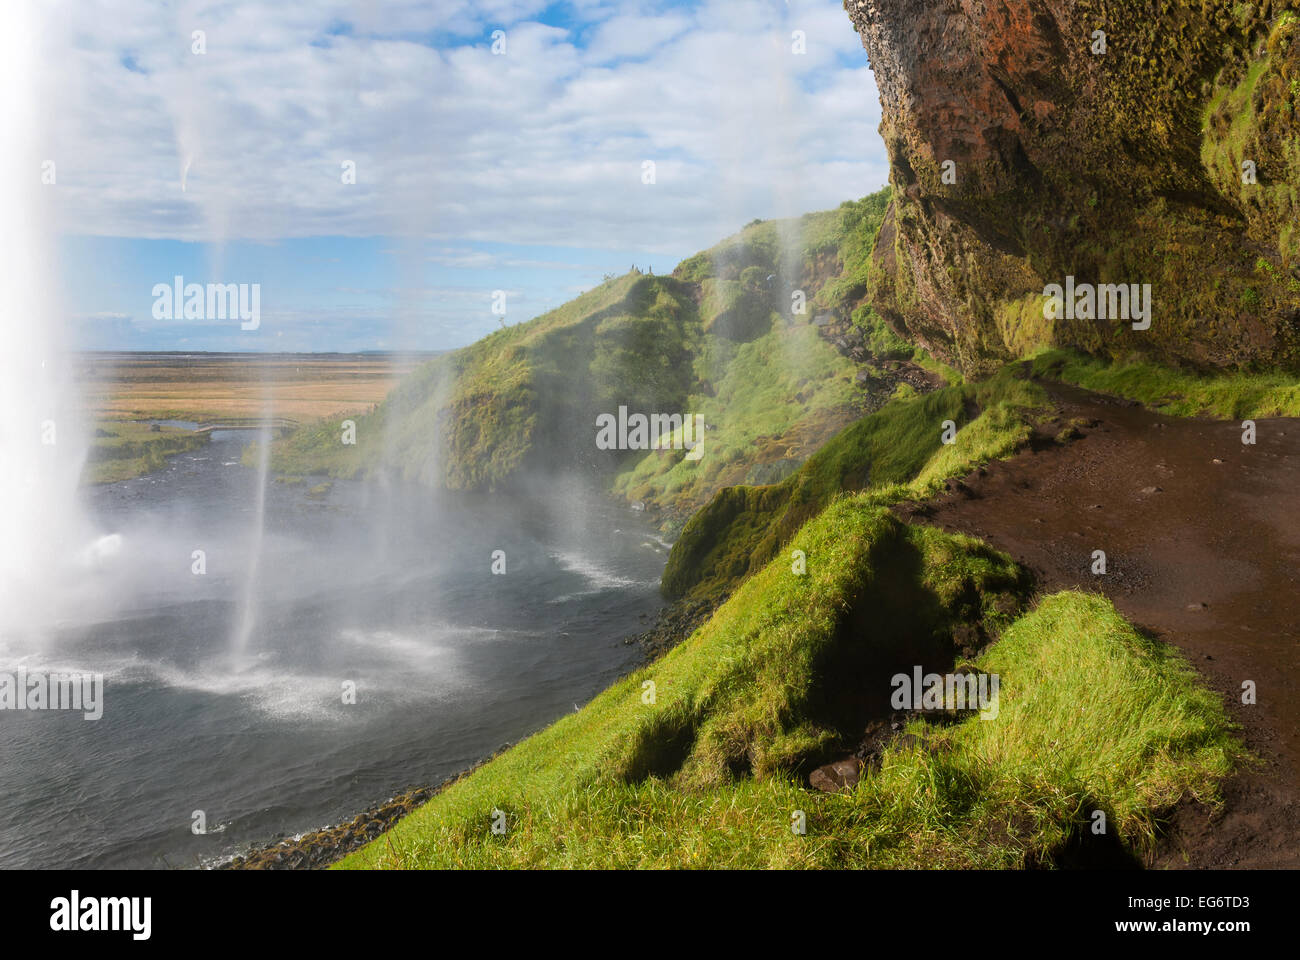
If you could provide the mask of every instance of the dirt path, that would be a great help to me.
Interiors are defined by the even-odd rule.
[[[1241,423],[1167,418],[1123,401],[1052,383],[1043,383],[1060,407],[1060,419],[1018,456],[980,470],[928,505],[899,507],[909,519],[976,536],[1005,551],[1035,572],[1044,593],[1074,587],[1103,591],[1132,622],[1182,649],[1212,687],[1222,693],[1251,750],[1265,761],[1258,769],[1240,773],[1225,789],[1225,810],[1212,820],[1205,808],[1188,804],[1173,812],[1172,827],[1150,865],[1158,867],[1300,867],[1300,506],[1300,420],[1258,420],[1256,445],[1243,445]],[[1084,422],[1077,439],[1062,445],[1051,437],[1071,420]],[[1244,680],[1256,682],[1257,705],[1243,706],[1240,698]],[[1095,550],[1106,551],[1107,574],[1092,574]]]

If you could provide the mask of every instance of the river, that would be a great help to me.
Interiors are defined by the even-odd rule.
[[[184,868],[212,864],[257,844],[341,821],[408,786],[433,784],[575,709],[637,663],[640,649],[623,638],[646,628],[657,610],[666,548],[642,518],[570,483],[541,483],[525,497],[469,496],[337,480],[323,496],[308,483],[268,483],[262,524],[258,523],[258,473],[239,464],[241,449],[255,434],[216,430],[208,447],[175,457],[163,472],[83,491],[88,512],[112,545],[87,560],[83,579],[63,587],[59,618],[34,637],[0,637],[0,671],[103,673],[104,715],[97,721],[69,711],[5,711],[0,720],[0,867]]]

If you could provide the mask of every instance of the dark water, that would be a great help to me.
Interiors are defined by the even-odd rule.
[[[178,457],[162,473],[88,491],[89,509],[102,532],[121,534],[121,544],[68,589],[65,620],[34,642],[0,639],[0,668],[105,673],[104,716],[95,722],[68,711],[0,713],[0,867],[187,867],[215,861],[256,843],[338,822],[408,786],[436,782],[582,704],[635,664],[638,650],[621,642],[656,612],[665,547],[639,518],[562,482],[543,484],[525,499],[438,496],[426,491],[337,482],[324,498],[309,495],[309,485],[268,484],[264,524],[258,524],[258,472],[236,462],[251,433],[216,433],[209,448]],[[206,813],[207,835],[190,830],[197,809]],[[505,553],[506,574],[491,573],[495,550]],[[205,551],[206,574],[194,574],[195,550]],[[343,684],[355,684],[356,704],[344,704]]]

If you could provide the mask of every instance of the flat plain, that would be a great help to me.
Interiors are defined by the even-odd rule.
[[[203,422],[214,419],[276,417],[305,421],[351,412],[364,412],[379,403],[402,375],[429,358],[429,354],[220,354],[100,353],[80,355],[77,378],[91,418],[98,420],[174,419]]]
[[[268,354],[86,353],[77,357],[76,377],[92,432],[92,442],[83,479],[91,483],[115,482],[161,469],[169,455],[203,445],[207,435],[179,425],[152,426],[146,421],[175,420],[202,424],[253,425],[264,419],[301,424],[324,418],[369,411],[382,401],[401,376],[431,357],[427,354]]]

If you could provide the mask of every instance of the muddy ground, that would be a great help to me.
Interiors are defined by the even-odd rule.
[[[979,537],[1033,570],[1043,593],[1072,588],[1101,591],[1133,623],[1183,650],[1211,687],[1221,693],[1249,748],[1263,761],[1226,784],[1222,812],[1189,803],[1171,812],[1168,829],[1148,867],[1300,867],[1300,591],[1300,420],[1258,420],[1255,445],[1243,444],[1242,423],[1168,418],[1132,403],[1053,383],[1043,383],[1059,407],[1059,420],[1044,426],[1026,451],[1009,460],[990,464],[928,503],[898,508],[908,519]],[[1249,679],[1256,684],[1257,705],[1242,705],[1242,684]],[[1096,549],[1106,552],[1106,575],[1092,573]]]

